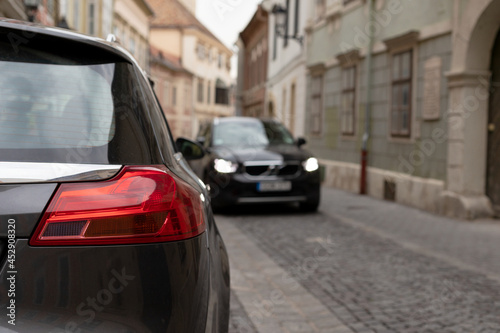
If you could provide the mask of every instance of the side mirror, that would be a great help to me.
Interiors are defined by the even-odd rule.
[[[178,152],[182,153],[182,154],[186,160],[195,160],[203,158],[205,154],[204,149],[199,143],[191,141],[191,140],[184,138],[178,138],[175,143]]]
[[[305,138],[301,137],[297,139],[297,143],[296,143],[298,147],[300,147],[306,144],[307,142]]]

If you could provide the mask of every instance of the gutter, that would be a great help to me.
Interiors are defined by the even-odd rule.
[[[365,115],[365,130],[362,139],[361,159],[360,192],[363,195],[367,194],[367,174],[368,152],[368,142],[370,138],[371,120],[371,115],[372,93],[371,87],[372,79],[372,57],[374,38],[372,30],[370,28],[369,38],[369,42],[366,60],[367,75],[366,78],[366,92]],[[369,12],[369,20],[372,24],[374,20],[374,0],[368,0]]]

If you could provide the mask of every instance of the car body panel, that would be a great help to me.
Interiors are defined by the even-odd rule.
[[[15,275],[16,332],[48,332],[47,328],[60,328],[64,331],[74,332],[80,331],[105,332],[119,331],[134,332],[203,332],[209,296],[209,261],[205,234],[188,241],[142,245],[88,247],[50,247],[46,248],[30,247],[26,239],[18,239],[16,246],[16,274],[11,274],[5,263],[1,270],[0,277],[2,294],[9,290],[7,277]],[[7,323],[10,317],[3,315],[0,319],[0,327],[10,327]],[[2,304],[3,310],[7,306]]]

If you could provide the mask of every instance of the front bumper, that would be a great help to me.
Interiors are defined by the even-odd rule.
[[[262,177],[253,177],[246,174],[237,173],[235,174],[223,174],[215,172],[211,173],[206,180],[210,188],[210,192],[213,206],[220,207],[243,204],[289,203],[290,202],[313,202],[319,200],[320,190],[320,175],[319,170],[312,172],[302,172],[300,175],[291,177],[270,176]],[[258,184],[266,182],[291,182],[291,189],[284,191],[269,191],[263,192],[258,190]]]

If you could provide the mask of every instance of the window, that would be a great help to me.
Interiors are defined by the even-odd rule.
[[[207,103],[210,104],[211,102],[211,82],[208,82],[207,93]]]
[[[218,54],[218,68],[222,68],[223,66],[223,56],[222,54]]]
[[[46,4],[47,4],[47,11],[50,15],[54,15],[55,11],[55,4],[54,0],[48,0]]]
[[[391,120],[391,135],[406,137],[410,136],[411,116],[411,103],[412,81],[412,51],[405,51],[405,52],[394,54],[392,60],[392,97]]]
[[[203,92],[203,85],[204,87],[203,81],[202,79],[198,79],[197,96],[197,100],[199,103],[203,103],[204,99]]]
[[[184,106],[185,110],[190,110],[192,107],[192,91],[190,81],[189,84],[185,84],[184,87]]]
[[[286,0],[286,17],[285,24],[284,39],[284,47],[287,47],[288,45],[289,24],[290,5],[290,0]]]
[[[321,127],[322,119],[322,98],[323,76],[321,75],[312,77],[311,82],[311,115],[310,119],[311,119],[310,127],[311,133],[317,135],[321,134],[322,126]]]
[[[90,1],[88,8],[88,31],[87,31],[89,35],[95,35],[96,31],[95,27],[96,25],[96,12],[95,3],[91,2]]]
[[[113,32],[117,40],[120,41],[121,39],[121,34],[120,29],[119,27],[115,25],[114,28],[114,32]]]
[[[342,70],[342,86],[341,109],[341,117],[340,121],[341,129],[342,134],[347,135],[354,135],[355,127],[354,129],[355,119],[355,110],[356,88],[356,66],[352,66],[346,68]]]
[[[208,48],[207,51],[208,62],[211,63],[212,63],[213,59],[214,61],[214,56],[212,50]]]
[[[177,88],[175,87],[173,87],[172,94],[172,105],[175,106],[177,105]]]
[[[202,44],[198,44],[197,47],[197,55],[200,60],[204,60],[206,56],[206,53],[205,48]]]
[[[136,50],[136,46],[135,39],[131,35],[129,42],[129,50],[131,54],[135,56]]]
[[[74,8],[73,9],[73,18],[74,26],[75,30],[79,30],[80,26],[79,25],[79,20],[80,16],[79,7],[80,4],[79,1],[74,1],[73,4]]]
[[[294,139],[290,132],[280,123],[273,121],[263,121],[255,119],[247,120],[239,120],[220,122],[214,127],[213,136],[213,145],[216,146],[243,147],[255,147],[271,145],[292,144],[294,143]]]
[[[229,90],[226,85],[221,79],[217,79],[216,84],[216,90],[215,103],[218,104],[225,105],[229,105]]]
[[[221,88],[217,87],[216,90],[216,104],[229,105],[229,90],[226,88]]]
[[[169,106],[170,99],[169,96],[169,82],[165,80],[163,86],[163,105],[165,106]]]
[[[284,124],[288,124],[288,117],[286,105],[287,92],[286,88],[284,88],[282,94],[282,101],[281,110],[282,108],[281,116]]]
[[[295,0],[295,10],[294,27],[294,36],[297,36],[299,32],[299,0]]]
[[[69,5],[67,0],[60,0],[60,10],[59,14],[61,19],[64,18],[66,18],[69,11],[68,9],[68,5]]]
[[[289,130],[293,133],[295,132],[294,127],[295,129],[295,107],[296,91],[296,87],[295,83],[291,85],[290,108],[290,113]]]
[[[102,4],[102,15],[101,19],[102,25],[102,36],[106,38],[108,34],[111,33],[111,28],[113,20],[113,1],[111,0],[104,0]]]

